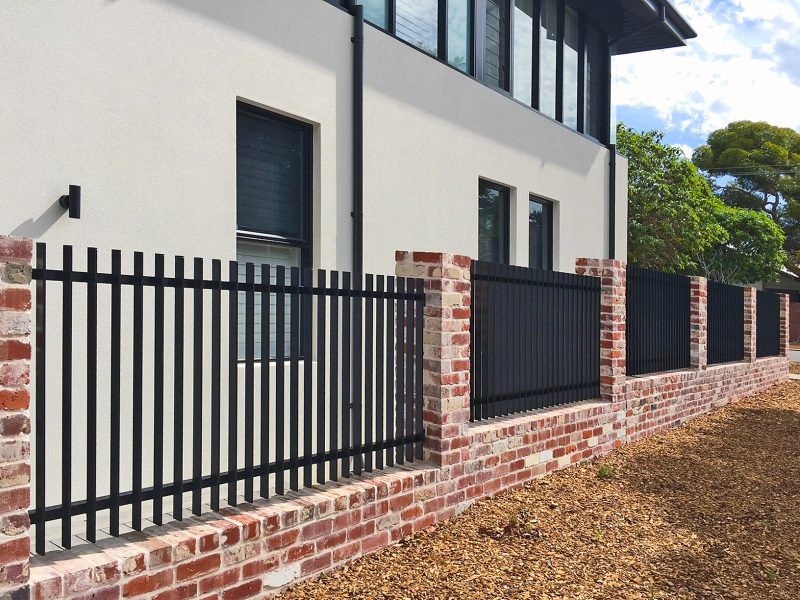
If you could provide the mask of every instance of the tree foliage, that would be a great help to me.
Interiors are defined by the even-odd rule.
[[[695,165],[706,172],[717,193],[729,206],[747,208],[761,212],[770,218],[783,231],[785,255],[783,265],[796,275],[800,275],[800,134],[791,128],[781,128],[764,122],[738,121],[712,133],[706,144],[696,149],[693,158]]]
[[[714,192],[708,181],[679,149],[663,144],[663,134],[657,131],[639,132],[620,124],[617,133],[617,147],[629,160],[629,193],[628,250],[629,262],[664,271],[703,275],[715,280],[743,283],[775,279],[785,255],[782,250],[784,235],[768,217],[755,211],[726,205]]]

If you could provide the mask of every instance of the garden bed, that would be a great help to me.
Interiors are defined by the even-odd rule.
[[[800,382],[790,382],[716,411],[672,431],[622,448],[595,462],[560,471],[520,489],[480,503],[445,524],[341,569],[290,589],[281,597],[290,599],[351,598],[433,598],[586,599],[686,599],[690,598],[797,599],[800,579]]]

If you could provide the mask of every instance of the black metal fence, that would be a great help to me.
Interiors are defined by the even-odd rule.
[[[744,288],[712,281],[708,281],[707,292],[707,305],[708,343],[707,356],[708,364],[717,364],[744,360]]]
[[[690,367],[690,281],[689,277],[628,266],[626,299],[627,311],[626,331],[627,339],[626,363],[628,376],[682,369]]]
[[[95,542],[99,528],[119,536],[121,523],[135,529],[165,520],[165,499],[171,498],[171,517],[180,520],[185,512],[197,513],[270,495],[422,457],[422,352],[424,294],[422,280],[366,275],[362,280],[347,273],[229,263],[223,277],[221,261],[193,260],[193,275],[186,275],[184,257],[176,257],[169,276],[163,255],[156,255],[148,275],[142,252],[133,254],[132,272],[123,272],[123,253],[112,251],[110,272],[99,271],[97,249],[88,249],[83,270],[75,269],[72,246],[64,246],[61,267],[48,267],[45,244],[36,245],[36,296],[34,509],[30,511],[37,553],[45,553],[47,522],[60,521],[60,546],[73,544],[73,518],[79,517],[74,535]]]
[[[600,278],[531,269],[474,261],[472,265],[471,378],[472,383],[471,416],[474,421],[599,397],[600,375]]]
[[[757,357],[767,357],[780,355],[780,296],[775,293],[760,290],[757,292],[756,305],[757,316],[756,323],[756,341]]]

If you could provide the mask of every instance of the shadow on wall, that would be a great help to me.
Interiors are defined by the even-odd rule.
[[[9,234],[13,236],[17,236],[28,237],[34,239],[40,239],[60,218],[66,218],[67,211],[56,200],[38,217],[24,221],[15,227]]]
[[[368,26],[365,54],[365,86],[393,101],[410,105],[439,119],[470,130],[488,140],[502,140],[503,144],[529,154],[536,150],[542,156],[540,165],[551,163],[583,175],[588,174],[600,156],[605,158],[605,147],[586,139],[578,139],[578,134],[569,137],[574,143],[554,144],[549,137],[540,135],[549,128],[556,131],[566,127],[547,118],[454,70],[384,34],[379,45],[369,46],[370,33],[378,33]],[[345,26],[339,51],[350,51],[350,27],[353,19],[343,11],[320,0],[293,0],[298,6],[314,3],[327,19],[318,21],[300,22],[290,10],[270,11],[271,3],[260,0],[240,0],[233,6],[213,0],[160,0],[243,32],[301,56],[314,63],[336,70],[335,49],[308,43],[309,36],[298,34],[297,27],[336,26],[341,23]],[[386,67],[386,48],[392,54],[396,51],[407,57],[402,63],[396,61],[394,69]],[[486,97],[497,102],[497,110],[491,119],[485,119]],[[527,114],[531,119],[531,135],[527,135],[519,120]],[[418,69],[423,60],[437,68]],[[451,93],[441,93],[445,85]],[[372,53],[376,50],[382,54],[378,58]],[[485,101],[472,102],[473,98]]]

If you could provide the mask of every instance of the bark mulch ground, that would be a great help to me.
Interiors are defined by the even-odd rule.
[[[792,361],[794,362],[790,362],[790,373],[795,374],[800,374],[800,362],[796,362]]]
[[[591,464],[576,466],[535,481],[524,488],[480,503],[443,525],[317,579],[300,584],[281,596],[286,599],[356,598],[431,599],[497,598],[520,599],[686,599],[691,598],[800,599],[800,382],[788,382],[752,398],[730,405],[667,433],[621,448]]]

